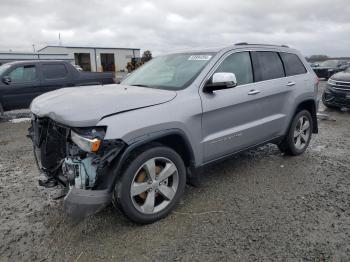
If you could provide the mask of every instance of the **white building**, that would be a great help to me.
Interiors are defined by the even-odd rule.
[[[59,55],[66,55],[67,59],[73,61],[78,65],[82,67],[84,71],[96,71],[94,72],[113,71],[118,72],[126,70],[126,66],[128,62],[130,62],[132,58],[140,58],[140,49],[136,48],[115,48],[107,47],[109,48],[97,47],[87,47],[65,46],[47,46],[37,51],[42,55],[48,55],[52,54]]]
[[[5,52],[0,52],[0,65],[9,62],[15,61],[36,60],[63,60],[68,61],[74,63],[74,59],[72,59],[67,55],[69,54],[53,54],[55,53],[47,54],[43,54],[35,52],[21,52],[7,51]]]

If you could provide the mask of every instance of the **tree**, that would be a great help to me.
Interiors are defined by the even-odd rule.
[[[330,58],[326,55],[313,55],[309,57],[308,60],[308,61],[313,62],[319,62],[324,61],[329,59]]]
[[[142,62],[145,63],[152,59],[152,54],[150,50],[147,50],[143,52],[141,59]]]

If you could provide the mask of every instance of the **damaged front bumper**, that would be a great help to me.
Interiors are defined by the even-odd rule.
[[[96,213],[100,211],[110,204],[112,199],[112,193],[108,189],[102,190],[87,190],[79,189],[74,187],[70,187],[68,194],[64,197],[64,208],[67,214],[74,220],[81,220],[81,219]]]
[[[101,139],[101,144],[97,152],[87,152],[78,147],[71,139],[70,134],[72,128],[63,126],[49,119],[39,119],[33,116],[32,125],[29,129],[29,136],[33,141],[34,155],[40,171],[44,172],[48,180],[57,182],[70,189],[64,199],[64,206],[66,213],[75,220],[80,220],[87,216],[91,215],[100,211],[112,202],[112,189],[116,174],[113,170],[113,163],[119,160],[119,156],[124,149],[126,145],[122,140],[105,140]],[[48,183],[41,183],[45,187]]]
[[[345,107],[350,108],[350,87],[349,90],[342,90],[336,89],[330,86],[328,86],[328,88],[324,91],[323,96],[323,102],[327,105],[329,105],[337,107]]]

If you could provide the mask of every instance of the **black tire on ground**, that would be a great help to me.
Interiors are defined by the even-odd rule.
[[[334,109],[338,108],[340,107],[327,103],[325,100],[325,93],[323,93],[322,96],[322,101],[323,103],[326,107]]]
[[[183,161],[179,154],[172,149],[161,145],[155,144],[155,147],[149,147],[135,153],[127,160],[115,187],[113,197],[113,202],[114,206],[120,209],[124,214],[127,217],[134,222],[140,224],[147,224],[152,223],[167,216],[177,205],[183,195],[186,183],[186,169]],[[152,214],[146,214],[139,211],[133,204],[130,193],[130,189],[135,175],[145,162],[155,157],[163,157],[172,161],[175,165],[178,171],[178,187],[174,197],[168,205],[164,209]]]
[[[295,156],[299,155],[303,153],[304,153],[310,142],[312,134],[313,126],[312,118],[310,112],[306,110],[301,110],[294,116],[292,122],[288,131],[284,139],[278,146],[281,152],[282,152],[288,155]],[[310,129],[309,134],[310,134],[306,142],[304,147],[301,149],[296,148],[296,146],[294,140],[294,132],[298,123],[299,118],[303,116],[305,116],[308,120],[310,124]]]

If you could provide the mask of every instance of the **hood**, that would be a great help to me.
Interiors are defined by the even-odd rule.
[[[48,117],[55,121],[68,126],[79,127],[95,126],[104,116],[151,106],[164,103],[174,99],[176,95],[176,91],[171,91],[140,87],[113,84],[104,86],[89,86],[69,88],[65,88],[46,93],[34,99],[30,108],[33,114],[43,117]]]
[[[332,75],[331,79],[334,80],[341,81],[350,82],[350,72],[342,71],[344,72],[335,73],[337,74]]]

